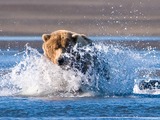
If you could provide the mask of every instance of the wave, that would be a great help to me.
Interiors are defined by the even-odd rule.
[[[153,49],[149,48],[143,51],[139,51],[132,49],[126,48],[119,45],[109,45],[102,43],[96,43],[92,46],[83,47],[81,51],[80,56],[87,52],[92,56],[96,56],[98,63],[96,66],[92,65],[91,66],[88,71],[84,74],[80,71],[75,68],[65,70],[57,65],[56,65],[51,62],[35,49],[28,46],[26,46],[25,50],[16,56],[22,56],[22,60],[13,67],[12,68],[8,68],[7,72],[0,77],[0,95],[3,96],[39,96],[39,97],[43,96],[72,97],[97,96],[126,95],[130,95],[134,93],[142,94],[142,93],[146,94],[146,90],[145,92],[138,90],[137,86],[137,82],[134,81],[139,79],[147,80],[154,76],[154,77],[158,77],[154,71],[160,67],[160,61],[159,56],[160,56],[159,52],[158,52]],[[150,94],[160,94],[160,92],[156,90]],[[106,76],[107,71],[109,71],[109,80]],[[148,71],[151,69],[153,70],[150,72],[141,72],[147,70]],[[76,92],[81,88],[82,92]]]

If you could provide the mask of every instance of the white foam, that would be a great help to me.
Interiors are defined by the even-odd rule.
[[[160,89],[151,89],[153,90],[148,89],[144,90],[140,90],[138,84],[135,84],[133,89],[133,93],[137,94],[150,95],[160,95]]]
[[[127,94],[132,94],[133,92],[140,93],[142,92],[137,90],[136,86],[133,79],[139,77],[138,73],[140,69],[147,68],[151,68],[151,66],[155,66],[160,63],[159,56],[155,57],[154,51],[146,51],[145,54],[126,48],[120,46],[106,45],[100,43],[93,46],[88,46],[81,49],[85,50],[80,52],[80,55],[84,55],[84,52],[88,52],[91,56],[95,55],[97,60],[96,65],[91,65],[89,69],[85,75],[79,71],[73,68],[74,69],[65,70],[57,65],[55,65],[46,58],[35,49],[27,46],[25,51],[19,54],[23,54],[23,58],[20,63],[18,63],[15,67],[11,68],[7,74],[1,76],[0,87],[0,96],[9,95],[13,95],[36,96],[49,96],[72,97],[76,96],[80,97],[98,95],[102,95]],[[110,79],[108,80],[106,77],[106,69],[109,70],[109,75]],[[83,89],[83,93],[76,93],[80,88]],[[92,58],[91,61],[95,61]]]
[[[90,84],[88,81],[88,77],[92,78],[90,77],[92,76],[88,76],[88,74],[84,75],[80,71],[76,71],[73,69],[68,70],[64,70],[60,67],[59,66],[54,64],[47,59],[47,58],[40,54],[37,50],[27,46],[23,56],[23,60],[14,67],[12,68],[10,73],[7,74],[2,77],[2,81],[0,81],[4,83],[4,85],[0,87],[2,88],[1,93],[5,94],[0,94],[2,95],[9,95],[36,96],[68,96],[75,96],[73,95],[80,96],[85,96],[94,95],[89,90],[91,85],[92,86],[94,82],[92,83],[93,80],[90,79]],[[82,80],[84,86],[82,88],[86,90],[86,92],[80,95],[76,93],[82,86]],[[7,87],[5,86],[9,83],[11,84]],[[7,93],[3,93],[7,88]],[[89,87],[89,88],[85,88],[85,87]]]

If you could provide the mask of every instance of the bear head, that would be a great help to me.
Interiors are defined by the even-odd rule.
[[[87,45],[91,43],[91,40],[86,37],[85,35],[81,34],[80,34],[66,30],[60,30],[53,32],[50,34],[44,34],[43,33],[42,38],[44,42],[42,46],[44,53],[45,56],[51,60],[54,64],[63,65],[64,59],[62,59],[61,55],[64,53],[68,52],[69,53],[74,46],[78,43],[80,43],[82,47],[83,46]]]

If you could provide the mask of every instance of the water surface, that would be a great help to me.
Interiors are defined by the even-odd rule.
[[[160,98],[160,89],[148,90],[141,90],[137,87],[140,80],[150,80],[154,79],[159,80],[160,66],[160,53],[157,44],[157,48],[145,43],[158,42],[159,38],[155,37],[145,38],[140,37],[133,38],[134,42],[143,42],[147,47],[141,47],[141,49],[137,48],[135,43],[132,47],[119,43],[115,45],[114,38],[105,38],[107,42],[96,42],[95,46],[93,47],[84,48],[84,51],[90,50],[93,55],[96,48],[96,54],[99,59],[99,68],[102,68],[101,71],[109,65],[110,75],[110,81],[106,80],[103,72],[97,72],[96,68],[91,70],[92,75],[86,76],[73,70],[67,71],[62,70],[59,66],[54,65],[43,56],[41,46],[35,46],[25,45],[14,49],[7,45],[12,43],[16,39],[18,46],[22,40],[23,44],[32,42],[33,40],[41,45],[40,38],[34,37],[38,40],[31,38],[29,39],[24,36],[24,39],[20,38],[12,38],[12,40],[7,38],[6,41],[1,38],[1,42],[6,42],[8,49],[2,48],[0,52],[0,118],[5,119],[25,118],[36,119],[42,118],[43,119],[160,119],[159,111],[160,107],[159,96]],[[77,89],[81,86],[82,79],[85,84],[85,93],[77,94],[70,92]],[[120,40],[129,42],[133,41],[132,39],[117,38],[119,42]],[[114,43],[107,44],[108,40]],[[98,40],[100,38],[94,37]]]

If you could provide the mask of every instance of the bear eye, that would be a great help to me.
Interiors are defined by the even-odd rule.
[[[56,50],[60,48],[58,47],[53,48]]]
[[[58,45],[53,48],[56,50],[58,49],[61,48],[61,45]]]
[[[45,46],[49,49],[51,49],[53,47],[49,45]]]

